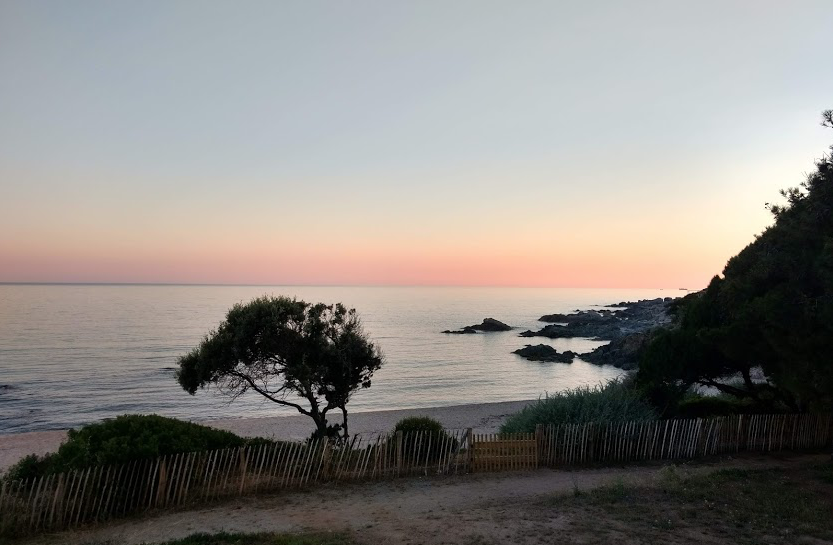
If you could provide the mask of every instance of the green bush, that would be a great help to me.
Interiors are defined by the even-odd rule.
[[[420,432],[429,432],[436,433],[445,431],[441,423],[436,420],[429,417],[419,416],[414,417],[406,417],[397,422],[394,429],[394,432],[402,431],[403,433]]]
[[[5,477],[12,480],[32,477],[100,465],[118,464],[137,459],[152,458],[169,454],[236,447],[252,444],[261,444],[269,441],[265,439],[245,439],[229,432],[171,418],[154,415],[124,415],[86,426],[68,432],[68,438],[56,452],[41,456],[32,455],[23,459],[7,471]]]
[[[403,432],[406,449],[417,451],[423,454],[429,447],[431,451],[427,453],[428,461],[435,461],[443,455],[443,447],[446,446],[445,451],[457,449],[457,441],[446,432],[441,423],[434,419],[422,416],[424,417],[406,417],[397,422],[394,428],[394,432]],[[416,432],[422,432],[421,436]]]
[[[673,417],[680,418],[700,418],[741,414],[767,414],[788,412],[790,410],[777,400],[767,398],[763,395],[760,400],[743,399],[724,394],[716,395],[687,394],[676,406]]]
[[[592,388],[585,386],[550,395],[526,407],[519,412],[510,416],[501,427],[500,433],[534,433],[537,425],[593,422],[599,423],[654,420],[657,416],[655,411],[641,395],[622,381],[617,380]]]

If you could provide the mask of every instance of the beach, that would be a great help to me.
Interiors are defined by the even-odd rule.
[[[447,429],[472,428],[475,433],[495,433],[508,416],[520,410],[534,401],[527,400],[437,407],[348,413],[348,424],[351,434],[374,434],[392,430],[398,420],[411,416],[426,416],[436,419]],[[230,431],[245,437],[264,437],[283,440],[303,440],[309,437],[315,427],[309,417],[300,414],[289,416],[211,420],[194,422]],[[57,450],[66,437],[66,430],[42,431],[0,435],[0,472],[4,470],[25,456],[31,454],[41,455]],[[333,414],[332,423],[340,422],[341,414]]]
[[[0,434],[67,429],[123,414],[151,413],[198,421],[232,418],[255,418],[294,415],[294,409],[277,407],[253,392],[231,402],[215,387],[189,396],[176,381],[179,358],[199,343],[205,334],[215,328],[232,305],[266,295],[294,297],[308,301],[342,302],[360,313],[365,332],[384,354],[385,364],[372,376],[372,388],[358,390],[350,401],[350,412],[358,412],[524,400],[585,385],[595,385],[622,376],[623,370],[578,359],[571,364],[530,361],[513,352],[529,344],[546,344],[561,352],[587,353],[608,342],[583,338],[519,338],[522,331],[542,329],[541,316],[583,309],[601,309],[610,303],[656,298],[667,292],[656,289],[486,288],[460,288],[117,285],[0,285]],[[483,322],[489,316],[512,326],[513,330],[450,336],[441,332]],[[43,391],[50,392],[49,403],[43,403]]]

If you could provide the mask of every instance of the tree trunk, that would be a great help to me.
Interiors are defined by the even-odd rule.
[[[314,421],[316,425],[316,430],[315,434],[316,438],[327,438],[327,422],[326,415],[322,414],[316,411],[310,415]]]
[[[345,440],[349,437],[348,432],[348,421],[347,410],[345,405],[342,405],[341,408],[343,416],[343,437]]]

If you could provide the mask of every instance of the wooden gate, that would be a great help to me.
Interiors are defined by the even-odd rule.
[[[474,433],[471,437],[471,459],[470,466],[472,472],[487,472],[513,470],[524,470],[538,468],[538,452],[536,435],[532,433],[519,433],[517,434],[490,434],[486,435]]]

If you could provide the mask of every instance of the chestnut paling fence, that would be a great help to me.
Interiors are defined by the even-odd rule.
[[[213,451],[194,452],[92,468],[20,481],[4,481],[0,487],[0,535],[62,529],[147,511],[204,503],[218,498],[313,485],[320,482],[387,479],[415,475],[442,475],[528,469],[598,463],[686,459],[726,453],[798,450],[831,446],[833,419],[830,414],[777,414],[601,424],[595,423],[540,426],[534,434],[479,435],[467,430],[386,434],[373,437],[354,436],[350,442],[339,446],[323,440],[304,443],[280,443]]]

